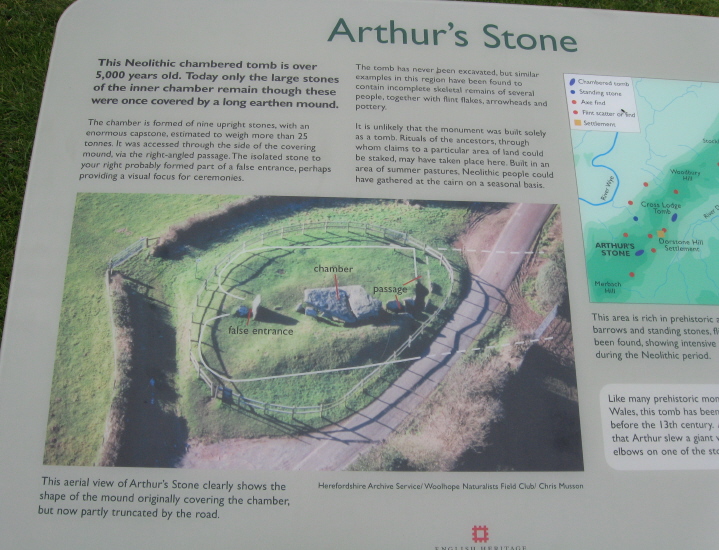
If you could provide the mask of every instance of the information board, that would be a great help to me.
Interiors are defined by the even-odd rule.
[[[9,548],[191,548],[221,542],[243,548],[311,548],[504,549],[713,547],[714,491],[719,483],[719,307],[719,75],[716,64],[719,30],[716,19],[555,8],[436,2],[80,1],[62,15],[52,55],[29,176],[0,363],[0,533]]]

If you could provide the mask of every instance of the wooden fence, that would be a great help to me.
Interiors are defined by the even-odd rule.
[[[347,221],[300,222],[299,223],[264,232],[246,241],[225,256],[214,266],[212,274],[204,280],[195,297],[196,308],[203,308],[205,313],[210,309],[215,292],[222,292],[221,277],[224,270],[241,254],[252,251],[254,245],[264,246],[266,239],[298,233],[304,234],[306,230],[321,229],[327,231],[331,229],[354,230],[361,231],[378,239],[411,247],[437,259],[447,271],[450,279],[450,288],[441,304],[392,354],[386,361],[373,369],[342,396],[333,402],[309,406],[291,406],[254,400],[234,391],[228,384],[237,382],[215,371],[207,365],[202,354],[201,331],[207,321],[198,323],[196,338],[190,338],[190,359],[199,376],[207,385],[213,397],[218,397],[239,406],[245,406],[257,411],[295,416],[300,415],[322,415],[326,412],[339,407],[345,407],[348,400],[362,391],[370,384],[378,378],[389,364],[395,364],[401,356],[415,341],[419,339],[445,308],[455,284],[455,272],[451,264],[440,251],[418,240],[407,233],[372,224]],[[203,298],[206,293],[212,294],[205,307],[199,304],[206,302]],[[197,357],[192,350],[193,341],[196,345]]]

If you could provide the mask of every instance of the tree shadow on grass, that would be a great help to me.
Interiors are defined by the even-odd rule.
[[[185,419],[176,415],[174,411],[179,396],[174,385],[176,371],[175,352],[176,342],[174,330],[169,321],[169,314],[167,308],[130,288],[128,294],[131,324],[133,331],[133,346],[132,367],[124,430],[116,465],[138,467],[175,467],[184,454],[188,436],[188,428]]]
[[[500,397],[504,411],[503,418],[494,424],[483,448],[465,452],[458,462],[457,471],[584,471],[578,403],[553,389],[549,381],[554,381],[564,388],[576,388],[576,375],[574,369],[559,365],[554,356],[546,350],[534,345],[528,352],[519,370],[508,380]]]

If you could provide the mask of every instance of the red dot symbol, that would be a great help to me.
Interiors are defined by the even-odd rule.
[[[577,112],[579,111],[575,110],[574,109],[573,114],[577,115],[579,113]]]
[[[666,230],[668,229],[664,228],[661,230],[666,233],[668,231]]]
[[[650,234],[648,234],[648,238],[651,238],[649,239],[653,238],[653,236],[650,232]]]
[[[576,104],[578,102],[576,100],[572,100],[572,104]]]
[[[635,275],[635,273],[634,272],[630,272],[629,275],[630,277],[634,277]]]
[[[679,192],[676,188],[673,192],[675,193],[673,194],[679,194]]]
[[[648,182],[644,182],[643,185],[644,187],[648,187],[649,183],[648,185]]]
[[[652,248],[651,251],[652,253],[656,253],[656,249],[654,248]]]
[[[634,204],[632,200],[629,200],[628,203],[629,205],[633,205]]]
[[[623,233],[624,238],[625,237],[628,237],[628,233],[624,232],[626,233]]]

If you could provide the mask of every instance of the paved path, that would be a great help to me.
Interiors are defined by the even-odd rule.
[[[504,295],[526,256],[524,251],[528,251],[552,210],[553,205],[517,204],[490,253],[480,251],[482,246],[466,246],[478,251],[471,254],[490,254],[480,269],[472,269],[480,263],[470,261],[471,285],[470,291],[422,358],[416,361],[382,394],[368,406],[339,423],[296,438],[263,438],[251,440],[228,440],[212,445],[201,445],[191,448],[183,460],[182,467],[278,470],[343,470],[371,445],[382,441],[400,426],[436,388],[452,366],[467,350],[501,303],[505,300]]]

